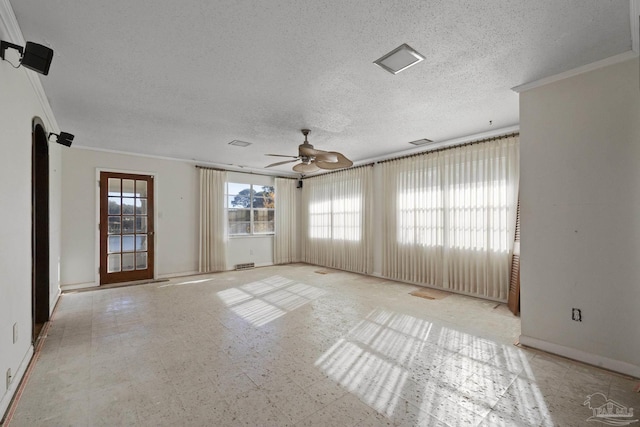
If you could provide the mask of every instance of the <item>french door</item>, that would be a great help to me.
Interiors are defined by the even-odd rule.
[[[106,284],[147,279],[152,279],[154,275],[154,246],[153,201],[154,189],[152,176],[109,172],[100,172],[100,284]]]

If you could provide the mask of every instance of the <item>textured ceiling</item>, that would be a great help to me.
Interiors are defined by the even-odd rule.
[[[355,162],[409,150],[408,142],[423,138],[441,141],[518,125],[518,95],[509,88],[631,50],[629,0],[455,1],[395,0],[282,0],[276,1],[126,0],[10,0],[25,38],[52,47],[55,52],[49,75],[40,77],[61,129],[76,134],[74,145],[194,160],[205,163],[241,165],[256,169],[278,160],[264,153],[297,154],[297,145],[303,141],[300,128],[311,128],[310,142],[320,149],[341,151]],[[425,61],[395,76],[373,65],[373,61],[405,42],[427,57]],[[227,145],[236,139],[254,143],[248,149]],[[291,164],[275,168],[279,174],[291,172]]]

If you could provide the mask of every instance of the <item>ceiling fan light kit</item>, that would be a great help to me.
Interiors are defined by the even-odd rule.
[[[292,167],[294,171],[304,174],[314,173],[320,170],[333,170],[351,167],[354,163],[341,153],[332,151],[316,150],[313,145],[308,142],[307,137],[310,132],[310,129],[302,129],[301,131],[305,137],[304,142],[298,146],[298,156],[292,156],[276,154],[267,154],[268,156],[285,157],[293,159],[274,163],[267,166],[267,168],[289,163],[298,162],[302,162]]]

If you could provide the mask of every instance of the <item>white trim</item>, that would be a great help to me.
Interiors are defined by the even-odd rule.
[[[14,12],[8,0],[0,0],[0,33],[6,33],[9,40],[13,43],[21,45],[25,45],[25,40],[20,28]],[[45,119],[48,123],[48,127],[51,132],[59,133],[60,130],[39,77],[38,73],[22,68],[21,68],[26,74],[31,84],[37,98],[44,113]]]
[[[522,345],[555,354],[595,366],[634,377],[639,379],[640,375],[640,367],[629,363],[586,352],[581,350],[560,345],[520,334],[519,341]]]
[[[0,401],[0,420],[4,416],[15,394],[22,379],[25,374],[31,360],[34,354],[34,349],[33,345],[30,345],[17,370],[14,375],[11,383],[9,387]]]
[[[52,299],[51,297],[50,300],[50,314],[49,312],[50,318],[53,313],[55,309],[56,305],[61,294],[61,289],[59,285],[58,284],[57,291]]]
[[[10,41],[16,44],[23,45],[25,44],[25,40],[20,29],[14,12],[8,0],[0,0],[0,28],[9,40]]]
[[[62,292],[81,289],[93,288],[97,288],[99,287],[99,283],[93,282],[88,282],[84,283],[72,284],[66,285],[62,285],[61,288]]]
[[[630,0],[630,17],[631,31],[632,45],[632,49],[636,54],[640,53],[640,0]]]
[[[262,263],[255,263],[255,268],[266,267],[270,266],[274,266],[275,264],[272,262],[266,262]]]
[[[515,125],[506,127],[479,133],[456,138],[441,141],[428,145],[428,147],[422,146],[411,149],[400,151],[385,155],[366,159],[354,162],[354,166],[378,162],[399,157],[425,152],[426,153],[430,151],[475,141],[519,132],[519,125]]]
[[[273,171],[266,169],[262,169],[226,164],[215,163],[206,161],[199,161],[195,159],[186,159],[147,154],[100,148],[86,146],[74,144],[72,149],[79,149],[122,155],[156,159],[161,160],[182,162],[191,164],[220,169],[227,171],[244,173],[249,174],[254,174],[266,175],[276,177],[285,177],[289,178],[293,177],[297,178],[301,175],[297,173],[289,173],[278,171]]]
[[[174,278],[191,276],[205,274],[210,274],[208,273],[202,273],[196,270],[192,271],[174,273],[171,273],[161,274],[156,277],[159,279],[170,279]]]
[[[628,51],[617,55],[579,67],[551,76],[547,77],[525,84],[513,87],[511,90],[520,93],[536,88],[585,73],[612,65],[632,59],[638,56],[637,52]]]

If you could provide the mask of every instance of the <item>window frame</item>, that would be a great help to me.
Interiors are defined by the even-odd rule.
[[[227,215],[227,238],[248,238],[270,236],[275,235],[275,187],[271,185],[227,181],[225,188],[225,207]],[[229,215],[231,209],[242,211],[249,211],[249,233],[232,233],[231,231]],[[229,189],[232,184],[246,186],[249,188],[249,207],[233,207],[230,202],[230,198],[238,195],[239,193],[231,194]],[[255,223],[256,221],[254,212],[257,210],[273,211],[273,231],[261,232],[256,232],[256,228]],[[256,191],[255,187],[260,188],[262,193],[265,187],[269,187],[273,189],[273,193],[274,207],[269,208],[261,207],[254,207],[254,196],[260,191]],[[256,198],[265,198],[260,196]]]

